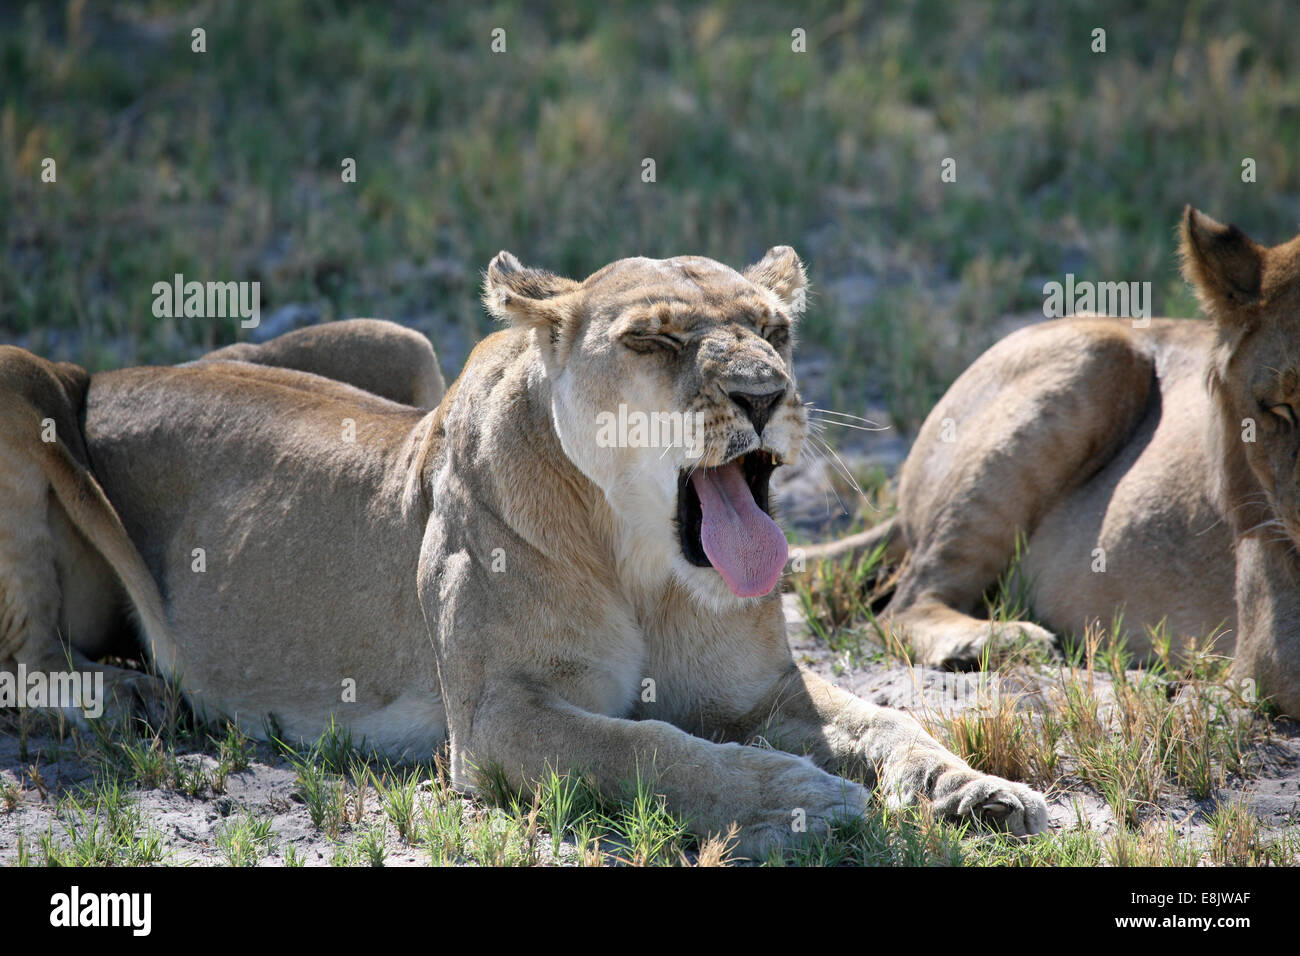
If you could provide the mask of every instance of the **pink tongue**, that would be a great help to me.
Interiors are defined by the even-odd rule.
[[[701,539],[705,553],[733,593],[742,598],[767,594],[778,582],[788,555],[788,546],[784,534],[773,520],[759,508],[746,482],[739,461],[719,467],[695,470],[690,479],[700,500],[702,512]]]

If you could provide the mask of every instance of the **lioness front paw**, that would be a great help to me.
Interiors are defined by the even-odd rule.
[[[809,836],[825,835],[834,821],[860,816],[867,808],[871,799],[869,791],[861,785],[826,772],[805,761],[790,760],[778,773],[766,781],[756,807],[743,814],[737,821],[741,827],[736,848],[737,855],[760,860],[772,851],[788,847]]]
[[[1027,785],[988,775],[980,775],[934,803],[934,809],[940,814],[957,819],[971,819],[984,826],[1019,836],[1034,835],[1046,829],[1048,822],[1048,810],[1045,798]]]

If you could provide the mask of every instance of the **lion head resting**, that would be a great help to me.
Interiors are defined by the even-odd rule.
[[[1264,534],[1300,545],[1300,346],[1300,236],[1276,247],[1259,246],[1235,226],[1225,226],[1188,206],[1181,224],[1181,248],[1184,274],[1195,289],[1205,313],[1215,322],[1217,338],[1207,377],[1220,420],[1217,438],[1224,468],[1220,476],[1222,496],[1238,534]]]
[[[629,258],[614,262],[580,282],[523,266],[508,252],[499,253],[488,266],[483,298],[489,313],[531,330],[550,385],[552,422],[567,458],[602,492],[616,516],[636,530],[640,561],[665,568],[698,599],[715,608],[771,592],[788,558],[785,537],[773,519],[769,481],[774,468],[797,458],[806,432],[806,413],[798,393],[791,360],[794,326],[807,283],[803,265],[790,247],[776,247],[742,273],[704,257]]]

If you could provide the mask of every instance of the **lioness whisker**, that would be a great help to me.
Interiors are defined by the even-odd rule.
[[[824,439],[817,435],[809,435],[812,440],[820,442],[825,449],[835,460],[839,467],[838,469],[843,476],[858,492],[862,497],[866,497],[865,493],[861,487],[860,483],[855,479],[845,463],[835,450]]]
[[[822,463],[828,463],[829,461],[825,454],[821,452],[809,443],[805,446],[810,453],[816,456],[815,460]],[[831,494],[834,494],[840,507],[841,513],[845,514],[849,513],[833,484],[828,484],[827,488]],[[831,514],[829,504],[829,495],[824,489],[824,502],[827,516]],[[814,437],[810,434],[810,439]]]
[[[1264,505],[1269,505],[1267,493],[1261,491],[1244,496],[1238,503],[1225,509],[1223,514],[1200,531],[1194,534],[1199,537],[1215,529],[1238,510],[1251,506]]]
[[[1284,527],[1280,520],[1275,517],[1270,519],[1263,521],[1241,533],[1242,537],[1248,536],[1257,531],[1267,528],[1282,528]]]
[[[864,423],[872,427],[866,430],[889,430],[891,426],[885,425],[881,425],[877,422],[863,417],[836,410],[818,407],[810,403],[808,407],[810,414],[818,414],[823,416],[832,415]]]
[[[869,427],[831,419],[824,419],[818,424],[830,424],[868,432],[878,432],[888,430],[888,426],[876,427]]]
[[[826,441],[818,436],[810,434],[809,439],[820,443],[823,448],[834,458],[835,468],[854,488],[862,499],[867,501],[872,510],[879,510],[873,505],[859,483],[853,476],[846,465],[840,457]],[[836,490],[836,497],[844,514],[850,513]]]

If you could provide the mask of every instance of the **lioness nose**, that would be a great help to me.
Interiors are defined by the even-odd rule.
[[[728,393],[731,400],[743,410],[760,437],[777,404],[786,394],[785,387],[776,390],[761,393],[742,391],[733,391]]]

